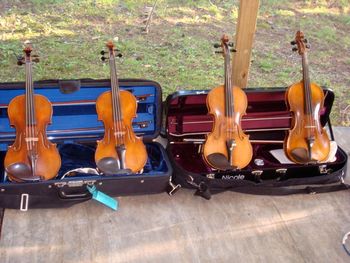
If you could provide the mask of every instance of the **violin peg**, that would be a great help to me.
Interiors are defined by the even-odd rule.
[[[294,40],[289,43],[292,45],[296,45],[297,44],[295,40]]]
[[[233,42],[229,42],[228,45],[230,47],[234,47],[234,43]]]
[[[297,47],[293,47],[292,50],[293,51],[295,52],[299,50],[298,49]]]
[[[32,62],[37,63],[40,61],[39,56],[40,55],[34,54],[36,55],[32,55]]]
[[[215,51],[216,54],[223,54],[223,51]]]
[[[101,59],[103,62],[107,60],[109,58],[102,56]]]
[[[119,52],[121,50],[117,49],[114,49],[115,52]]]
[[[305,43],[308,43],[308,40],[306,38],[302,41]]]
[[[123,55],[120,53],[116,54],[116,57],[121,58]]]
[[[99,53],[102,55],[106,54],[107,52],[103,50]]]
[[[232,53],[237,52],[237,50],[232,48],[231,47],[230,52],[234,52]]]
[[[220,48],[221,46],[221,44],[216,43],[212,46],[214,46],[214,48]]]
[[[24,57],[19,55],[18,57],[17,55],[17,65],[21,66],[21,65],[25,64],[24,59]]]

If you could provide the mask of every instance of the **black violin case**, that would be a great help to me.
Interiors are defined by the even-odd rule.
[[[343,184],[346,173],[347,154],[338,146],[334,159],[330,162],[303,165],[285,162],[280,156],[284,156],[283,149],[283,141],[287,132],[291,126],[291,114],[287,109],[285,101],[285,88],[250,88],[246,89],[248,99],[247,115],[242,118],[242,127],[246,134],[250,135],[254,153],[252,160],[248,166],[240,170],[220,171],[214,169],[207,165],[202,156],[202,147],[207,134],[212,131],[213,117],[207,113],[206,98],[208,91],[180,91],[168,96],[166,101],[165,124],[163,133],[168,139],[167,151],[174,170],[173,181],[184,187],[197,189],[196,194],[208,199],[214,194],[227,190],[255,194],[286,195],[296,193],[316,193],[347,189],[349,185]],[[331,140],[334,140],[331,123],[329,118],[335,94],[329,89],[324,89],[325,97],[324,107],[321,112],[321,122],[323,126],[327,126]],[[271,153],[278,153],[277,157]]]
[[[34,82],[35,94],[42,94],[50,100],[53,106],[52,124],[48,126],[47,135],[52,142],[56,143],[62,159],[62,165],[55,179],[46,181],[19,183],[9,181],[4,168],[3,162],[8,146],[12,144],[15,138],[15,129],[10,127],[7,111],[7,107],[12,98],[25,92],[23,83],[0,83],[0,207],[25,210],[29,208],[50,208],[70,206],[77,203],[89,200],[92,196],[86,186],[94,186],[100,191],[111,196],[134,195],[160,193],[165,191],[172,192],[171,181],[172,169],[164,149],[159,143],[154,141],[160,130],[162,106],[162,93],[160,85],[154,81],[132,79],[120,80],[119,84],[122,89],[132,92],[138,101],[137,116],[133,121],[133,127],[136,134],[143,137],[147,149],[148,159],[141,173],[135,174],[118,174],[106,176],[92,172],[96,167],[94,160],[94,153],[96,145],[96,140],[101,139],[104,133],[103,123],[97,120],[95,102],[98,96],[105,91],[110,90],[110,80],[57,80]],[[79,168],[90,168],[83,170],[74,170]]]

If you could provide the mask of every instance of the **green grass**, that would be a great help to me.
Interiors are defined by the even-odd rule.
[[[221,1],[198,0],[194,1],[180,0],[158,0],[149,35],[141,34],[142,18],[145,6],[153,5],[153,0],[74,0],[70,1],[58,0],[1,0],[0,5],[0,81],[23,81],[25,71],[16,65],[16,55],[21,53],[22,43],[26,40],[31,40],[37,54],[41,55],[41,61],[35,66],[34,79],[109,78],[109,66],[100,62],[99,53],[108,39],[114,39],[124,56],[117,63],[120,78],[146,78],[156,80],[162,85],[165,96],[179,89],[209,89],[223,83],[223,57],[214,53],[213,43],[218,42],[223,33],[234,36],[238,11],[238,0]],[[299,27],[303,30],[312,45],[309,56],[312,81],[322,85],[326,84],[335,90],[337,96],[333,113],[333,123],[341,124],[340,111],[349,104],[350,68],[349,50],[350,46],[350,1],[328,1],[324,0],[310,1],[261,0],[260,8],[249,80],[249,86],[287,86],[301,79],[299,56],[291,51],[290,43]]]

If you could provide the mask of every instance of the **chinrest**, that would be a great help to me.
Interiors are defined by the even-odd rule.
[[[121,169],[119,160],[116,159],[112,157],[104,157],[97,162],[97,166],[100,171],[104,174],[106,175],[125,174],[130,174],[132,173],[131,169]]]
[[[32,169],[31,168],[28,164],[20,162],[17,162],[10,165],[5,169],[8,174],[12,177],[14,177],[19,180],[22,181],[30,182],[31,181],[38,181],[42,179],[40,178],[42,177],[33,175]]]
[[[207,156],[207,160],[217,168],[220,170],[226,171],[229,170],[236,170],[237,168],[236,166],[232,166],[225,155],[221,153],[212,153]]]

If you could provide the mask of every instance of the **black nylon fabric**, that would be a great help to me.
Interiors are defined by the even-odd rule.
[[[257,182],[249,180],[234,180],[212,179],[199,174],[186,171],[176,163],[168,147],[167,151],[174,170],[173,181],[183,187],[196,189],[195,195],[199,195],[206,199],[210,199],[212,194],[217,194],[226,191],[231,191],[259,195],[276,195],[305,194],[322,193],[349,189],[349,184],[342,183],[346,175],[346,165],[347,157],[345,153],[345,161],[340,168],[328,174],[309,177],[287,179],[282,181],[274,180],[268,180]]]

